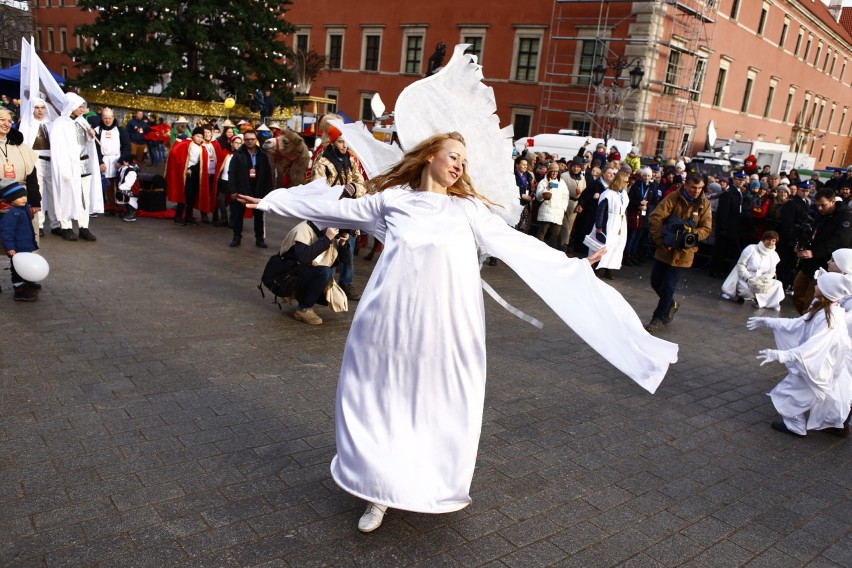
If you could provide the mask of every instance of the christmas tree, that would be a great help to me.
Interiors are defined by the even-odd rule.
[[[195,0],[183,2],[170,0],[77,0],[78,7],[98,13],[94,23],[78,27],[77,33],[82,36],[84,47],[72,53],[77,66],[84,70],[72,85],[138,94],[161,91],[162,96],[200,100],[220,100],[230,95],[242,102],[248,102],[255,90],[270,90],[279,104],[288,104],[291,97],[292,75],[287,65],[291,51],[280,39],[293,30],[283,17],[292,0]]]

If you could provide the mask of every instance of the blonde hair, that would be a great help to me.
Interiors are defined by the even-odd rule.
[[[626,189],[629,183],[629,175],[625,172],[618,172],[615,178],[609,188],[616,191],[620,191]]]
[[[0,107],[0,115],[8,115],[9,119],[14,121],[14,117],[11,111],[4,107]]]
[[[804,322],[810,322],[816,314],[823,309],[827,325],[831,328],[831,306],[835,303],[821,295],[817,300],[815,300],[805,314]]]
[[[421,142],[405,154],[400,162],[392,169],[385,173],[374,177],[366,182],[368,193],[377,193],[393,187],[402,186],[408,186],[416,190],[420,189],[421,178],[423,171],[429,163],[428,159],[436,154],[447,140],[454,140],[465,146],[464,136],[457,132],[450,132],[432,136]],[[477,192],[473,185],[466,168],[453,185],[447,188],[447,194],[451,196],[467,198],[475,197],[485,202],[494,205],[491,201]]]

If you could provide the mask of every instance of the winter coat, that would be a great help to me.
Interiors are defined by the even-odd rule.
[[[677,249],[665,246],[663,240],[663,231],[667,220],[671,217],[676,217],[685,221],[695,219],[695,232],[699,240],[704,240],[710,235],[712,227],[712,215],[709,201],[702,193],[691,205],[683,195],[682,190],[668,195],[659,203],[649,217],[649,227],[652,238],[656,246],[655,259],[675,267],[691,267],[697,248]]]
[[[0,241],[5,251],[13,250],[17,252],[32,252],[39,249],[35,242],[35,237],[32,225],[32,213],[29,205],[24,206],[13,206],[0,213]]]

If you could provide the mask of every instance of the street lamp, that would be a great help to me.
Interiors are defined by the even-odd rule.
[[[638,57],[633,59],[619,58],[600,62],[592,70],[592,84],[594,85],[597,102],[596,116],[605,119],[604,136],[604,142],[607,143],[611,131],[617,128],[624,115],[624,104],[631,93],[640,87],[645,73],[642,67],[642,59]],[[613,81],[608,85],[604,85],[606,74],[608,68],[613,70]],[[622,71],[632,67],[628,74],[629,84],[622,84]]]

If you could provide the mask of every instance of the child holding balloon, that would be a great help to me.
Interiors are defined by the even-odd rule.
[[[27,202],[27,188],[19,182],[12,180],[3,180],[0,184],[0,196],[9,206],[0,212],[0,242],[11,260],[16,253],[29,253],[37,250],[32,222],[33,214]],[[24,280],[16,270],[15,262],[11,262],[11,277],[14,290],[14,300],[31,302],[38,299],[38,291],[41,285]]]

